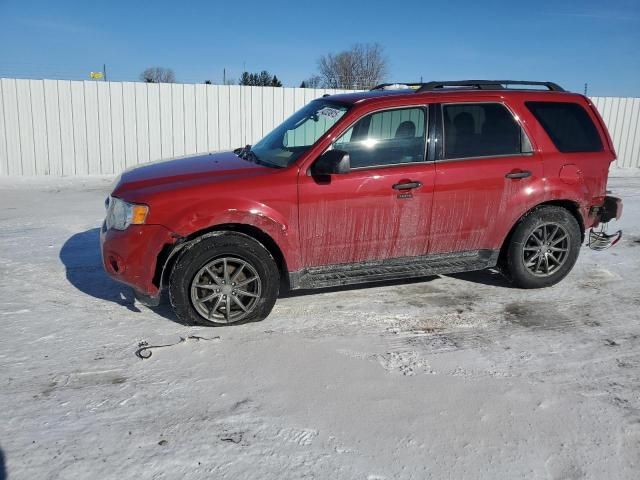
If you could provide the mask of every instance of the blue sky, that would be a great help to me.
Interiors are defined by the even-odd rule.
[[[377,42],[384,46],[390,65],[389,81],[477,78],[500,78],[555,81],[576,92],[588,81],[590,95],[640,96],[640,0],[578,1],[540,0],[519,5],[507,1],[399,2],[337,2],[215,1],[208,0],[179,1],[64,1],[0,0],[0,76],[83,79],[106,63],[110,80],[134,80],[145,67],[158,65],[173,68],[179,81],[201,82],[207,79],[221,83],[223,67],[233,78],[238,78],[245,64],[248,71],[270,70],[288,86],[298,86],[302,80],[315,72],[319,55],[339,51],[357,43]]]

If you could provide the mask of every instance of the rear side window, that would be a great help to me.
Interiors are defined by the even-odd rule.
[[[575,103],[559,102],[526,102],[527,107],[543,127],[559,151],[564,153],[581,152],[591,152],[602,151],[603,147],[600,136],[590,117],[581,105]]]
[[[478,103],[476,104],[455,104],[443,105],[443,110],[445,157],[449,159],[509,155],[517,155],[531,152],[531,146],[526,136],[507,108],[498,103]]]

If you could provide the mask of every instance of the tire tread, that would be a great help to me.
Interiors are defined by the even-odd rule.
[[[219,326],[234,325],[262,320],[268,316],[272,309],[278,296],[280,283],[279,272],[275,260],[269,251],[260,242],[249,236],[239,232],[221,231],[202,237],[184,249],[179,255],[171,272],[169,280],[169,299],[175,313],[180,321],[188,325]],[[248,261],[254,266],[260,275],[263,283],[263,295],[252,314],[238,322],[228,323],[209,322],[198,314],[191,304],[190,295],[190,284],[192,277],[201,266],[215,257],[224,254],[236,255]]]

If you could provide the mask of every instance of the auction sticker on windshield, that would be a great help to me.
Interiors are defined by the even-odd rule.
[[[325,106],[317,112],[318,115],[326,117],[330,119],[335,120],[339,119],[344,113],[344,110],[341,110]]]

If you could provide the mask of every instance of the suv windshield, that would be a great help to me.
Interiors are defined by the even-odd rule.
[[[253,146],[250,151],[255,157],[258,162],[279,167],[285,167],[293,163],[303,154],[347,112],[349,106],[320,99],[310,103],[295,113]]]

